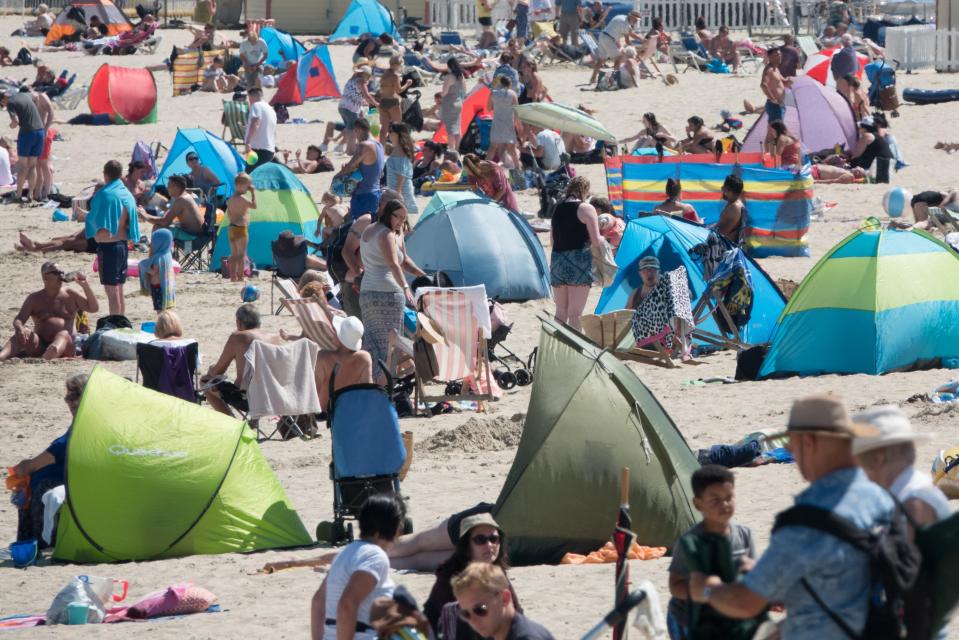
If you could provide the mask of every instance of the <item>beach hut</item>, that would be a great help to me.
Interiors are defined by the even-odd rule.
[[[376,0],[352,0],[344,15],[333,34],[329,38],[330,42],[346,39],[356,38],[366,33],[379,34],[386,33],[398,39],[399,37],[393,17],[390,11]]]
[[[724,204],[720,196],[722,183],[729,174],[736,174],[743,180],[745,188],[743,196],[747,212],[744,233],[744,248],[751,257],[760,258],[771,256],[809,256],[807,236],[813,205],[813,181],[809,165],[799,168],[777,168],[759,153],[723,154],[718,163],[713,154],[684,155],[659,158],[644,156],[615,156],[605,158],[609,198],[615,210],[627,220],[652,211],[665,197],[665,186],[668,178],[680,179],[682,184],[682,199],[695,207],[700,217],[708,224],[717,223]]]
[[[287,230],[315,241],[319,212],[308,190],[290,170],[281,164],[271,162],[261,165],[251,173],[253,185],[256,190],[257,208],[250,212],[249,237],[247,255],[258,268],[274,267],[271,244],[281,232]],[[229,256],[228,225],[224,221],[219,227],[216,245],[210,268],[214,271],[220,271],[222,259]]]
[[[242,421],[134,384],[100,366],[93,369],[71,429],[65,471],[67,500],[60,512],[53,558],[69,563],[95,563],[151,560],[201,554],[216,554],[311,545],[311,538],[259,448],[253,431]]]
[[[328,49],[325,45],[320,45],[305,53],[289,66],[279,81],[276,92],[270,102],[271,106],[282,105],[289,106],[298,105],[308,100],[317,100],[325,98],[339,98],[341,94],[334,72]]]
[[[804,152],[809,153],[831,150],[838,144],[851,151],[859,138],[855,117],[849,102],[832,87],[828,87],[807,76],[801,76],[794,79],[792,85],[786,90],[785,99],[786,108],[784,122],[791,133],[800,139]],[[768,117],[764,112],[746,135],[743,144],[743,152],[760,152],[768,131]]]
[[[202,128],[179,129],[153,187],[166,186],[169,176],[186,174],[191,171],[185,159],[191,151],[196,153],[201,164],[211,170],[220,180],[222,184],[217,190],[217,194],[226,197],[232,196],[234,189],[233,180],[236,174],[244,170],[246,164],[235,148],[214,134]]]
[[[761,378],[838,373],[876,374],[924,366],[945,366],[959,358],[959,256],[940,240],[921,230],[880,229],[875,225],[857,231],[838,244],[815,265],[790,299],[775,330],[771,346],[759,374]]]
[[[79,0],[67,4],[58,14],[46,36],[44,43],[49,45],[66,37],[76,34],[79,29],[84,29],[92,17],[97,17],[107,27],[108,35],[116,35],[123,32],[132,30],[132,25],[121,10],[110,0]]]
[[[563,324],[544,317],[536,359],[536,374],[519,448],[494,509],[495,519],[510,536],[510,561],[519,565],[557,563],[566,552],[590,553],[608,542],[620,501],[620,472],[623,467],[630,468],[630,502],[633,528],[642,545],[671,547],[679,536],[697,521],[688,480],[699,463],[675,424],[652,393],[626,364]]]
[[[550,296],[549,270],[544,251],[531,227],[522,217],[485,198],[471,194],[471,198],[452,202],[447,206],[435,209],[420,220],[406,240],[407,253],[414,262],[427,272],[442,271],[449,275],[454,286],[469,286],[485,284],[487,295],[503,301],[522,301],[544,298]]]
[[[151,71],[145,68],[136,68],[122,67],[103,64],[95,73],[91,81],[88,94],[88,105],[93,115],[108,115],[119,124],[134,124],[155,123],[157,118],[157,89],[155,79]]]
[[[282,68],[286,63],[295,61],[307,51],[304,45],[288,33],[272,27],[264,27],[259,33],[259,37],[267,44],[269,52],[266,60],[266,64],[276,68]]]
[[[671,271],[681,266],[686,269],[692,306],[696,306],[707,288],[702,261],[693,254],[692,248],[706,242],[709,232],[704,226],[669,216],[656,215],[630,220],[615,258],[619,269],[612,285],[603,290],[595,313],[602,314],[625,308],[629,296],[641,283],[638,266],[640,258],[650,255],[658,256],[663,272]],[[772,280],[755,261],[747,257],[746,264],[752,287],[752,303],[748,322],[741,331],[742,341],[752,344],[766,343],[770,340],[776,323],[786,304],[786,299]],[[713,316],[709,316],[698,328],[716,334],[719,329]]]

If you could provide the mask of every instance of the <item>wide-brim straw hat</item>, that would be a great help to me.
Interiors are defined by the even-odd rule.
[[[852,421],[856,424],[869,425],[878,431],[874,436],[858,437],[853,441],[852,449],[854,454],[858,455],[873,450],[905,443],[931,439],[930,435],[914,431],[908,416],[898,407],[894,405],[884,405],[871,408],[853,415]]]
[[[818,394],[795,400],[791,409],[785,432],[774,434],[770,438],[803,434],[851,439],[857,437],[870,437],[878,434],[878,429],[867,424],[853,422],[841,398],[831,394]]]

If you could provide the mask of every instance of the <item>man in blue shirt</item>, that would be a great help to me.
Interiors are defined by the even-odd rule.
[[[583,8],[582,10],[581,0],[558,0],[556,7],[556,17],[559,22],[559,33],[565,45],[569,40],[574,47],[579,47],[579,30],[582,20]]]
[[[741,583],[725,584],[715,575],[707,578],[705,588],[691,595],[694,600],[706,603],[728,617],[747,618],[756,615],[770,604],[780,602],[785,605],[787,617],[781,628],[782,640],[825,640],[845,638],[845,634],[804,586],[804,580],[824,603],[849,626],[858,632],[864,628],[868,607],[868,592],[871,579],[869,560],[865,553],[831,535],[804,526],[785,526],[775,531],[765,552]],[[864,529],[890,521],[894,508],[892,500],[884,490],[870,481],[856,463],[852,453],[852,438],[874,436],[879,430],[869,425],[852,422],[842,402],[836,396],[820,395],[797,400],[792,407],[787,428],[790,449],[796,459],[797,467],[810,486],[796,497],[795,503],[827,509]]]
[[[123,169],[119,162],[112,160],[105,164],[103,170],[104,186],[98,190],[90,202],[90,209],[85,221],[85,237],[96,241],[100,281],[104,287],[111,315],[125,315],[123,287],[127,277],[128,248],[127,241],[138,242],[139,232],[136,201],[122,181]]]

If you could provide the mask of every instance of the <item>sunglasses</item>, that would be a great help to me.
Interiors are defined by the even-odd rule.
[[[459,609],[458,614],[461,619],[468,622],[473,616],[484,618],[489,614],[489,608],[487,604],[478,604],[469,609]]]
[[[500,536],[497,534],[493,534],[487,535],[479,534],[472,537],[471,540],[474,545],[480,546],[485,545],[488,543],[499,544],[500,540]]]
[[[198,157],[187,157],[186,160],[188,162],[193,162],[198,161]]]

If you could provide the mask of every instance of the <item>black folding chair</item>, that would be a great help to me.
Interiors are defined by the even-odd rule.
[[[282,278],[298,281],[307,270],[307,258],[309,246],[306,242],[301,243],[293,255],[278,255],[277,250],[277,244],[274,240],[271,245],[274,266],[271,279],[271,308],[275,308],[274,315],[279,315],[283,308],[282,300],[279,305],[275,306],[274,292],[278,285],[278,280]],[[281,290],[285,297],[285,293]]]
[[[182,346],[158,345],[147,343],[138,343],[136,348],[137,362],[136,381],[142,374],[143,386],[191,402],[201,403],[202,398],[198,392],[198,364],[199,358],[198,343],[194,342]]]

